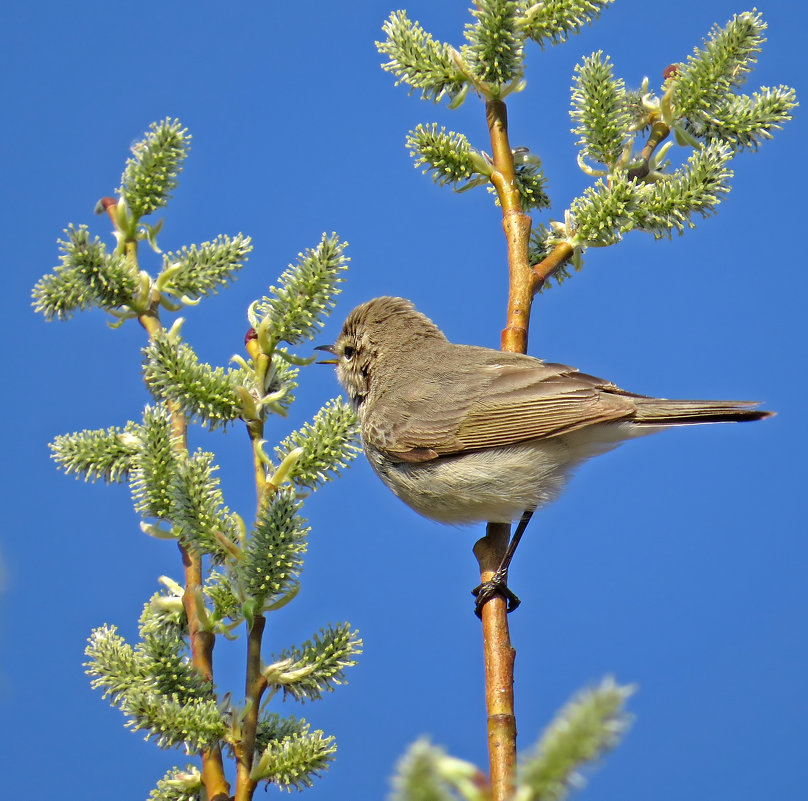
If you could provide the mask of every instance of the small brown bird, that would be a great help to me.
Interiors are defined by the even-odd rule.
[[[450,343],[438,327],[404,298],[380,297],[356,307],[349,315],[335,344],[319,347],[336,357],[320,363],[335,364],[338,378],[358,412],[364,451],[376,473],[397,496],[420,514],[440,522],[458,524],[483,521],[507,523],[521,517],[511,551],[535,509],[558,496],[574,468],[589,457],[608,451],[625,440],[679,425],[760,420],[774,413],[757,409],[758,403],[742,401],[670,400],[639,395],[565,365],[546,362],[530,356]],[[478,610],[494,591],[505,592],[513,609],[518,601],[504,585],[508,562],[501,566],[498,587],[478,593]]]

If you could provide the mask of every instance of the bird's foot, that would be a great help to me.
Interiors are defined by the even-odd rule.
[[[507,585],[507,581],[506,574],[497,571],[490,580],[483,582],[474,589],[472,593],[475,597],[475,613],[479,619],[482,617],[482,609],[485,604],[495,596],[502,596],[507,602],[506,613],[512,612],[520,605],[521,601]]]

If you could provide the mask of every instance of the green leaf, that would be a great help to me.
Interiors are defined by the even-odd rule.
[[[135,219],[145,216],[166,205],[171,193],[177,187],[177,179],[189,150],[190,135],[178,120],[167,118],[160,122],[152,123],[144,138],[132,146],[133,156],[128,159],[119,190]]]
[[[633,691],[632,687],[616,685],[611,678],[607,678],[598,686],[579,694],[565,706],[545,731],[532,753],[522,761],[518,784],[523,787],[523,801],[562,801],[573,787],[579,787],[583,780],[578,770],[586,763],[593,761],[617,744],[630,723],[630,719],[624,712],[625,701]]]
[[[466,79],[452,57],[452,47],[436,40],[422,28],[418,22],[411,22],[404,11],[395,11],[390,14],[382,29],[387,38],[382,42],[375,42],[380,54],[390,59],[381,65],[384,70],[391,72],[398,78],[397,84],[405,82],[415,89],[421,89],[422,98],[438,102],[445,96],[454,102],[461,102],[466,90]]]

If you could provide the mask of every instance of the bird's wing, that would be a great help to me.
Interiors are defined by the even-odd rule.
[[[417,462],[492,446],[505,446],[535,439],[553,437],[592,425],[631,417],[635,411],[634,396],[605,381],[560,364],[547,363],[517,354],[498,354],[476,371],[470,380],[467,372],[462,378],[469,391],[460,396],[446,388],[455,376],[445,376],[445,382],[420,382],[396,394],[400,404],[374,427],[372,419],[364,429],[374,445],[394,459]]]

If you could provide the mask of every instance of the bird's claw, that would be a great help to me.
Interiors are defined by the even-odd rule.
[[[475,597],[475,613],[478,618],[482,618],[482,609],[485,604],[495,596],[503,597],[507,602],[506,612],[509,613],[513,611],[520,605],[521,601],[507,585],[506,577],[495,573],[491,579],[483,582],[474,589],[472,593]]]

